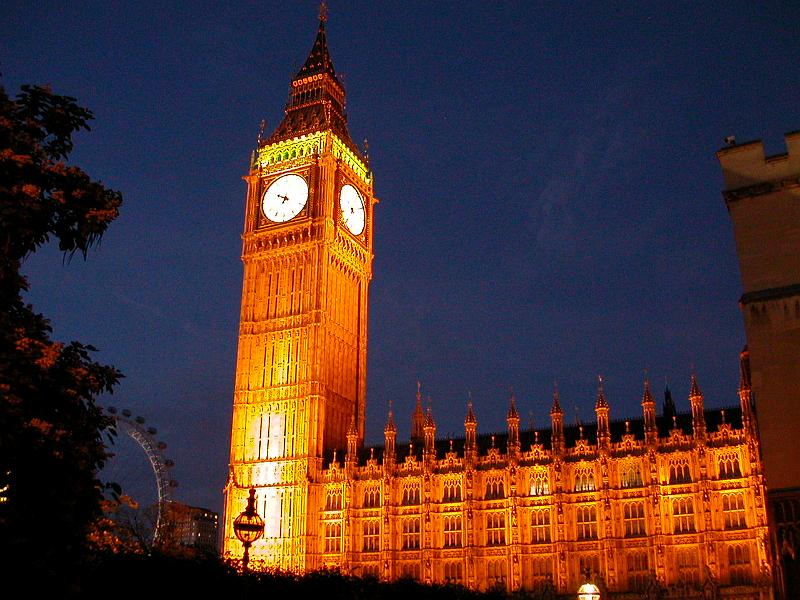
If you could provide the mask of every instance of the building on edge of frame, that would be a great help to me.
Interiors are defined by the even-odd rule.
[[[373,255],[374,181],[367,154],[352,141],[347,129],[344,88],[336,74],[328,52],[323,11],[314,45],[304,65],[292,80],[283,121],[269,137],[262,137],[250,163],[243,238],[244,278],[232,424],[230,468],[225,490],[223,555],[240,558],[243,548],[233,534],[232,521],[245,507],[250,487],[256,489],[257,507],[265,522],[265,535],[250,548],[251,566],[303,572],[328,567],[389,580],[407,576],[426,582],[455,583],[478,589],[532,590],[547,598],[574,592],[589,576],[608,594],[633,597],[772,598],[771,563],[760,447],[751,394],[748,353],[742,352],[738,403],[726,409],[705,410],[698,380],[692,375],[688,412],[678,411],[669,396],[659,414],[647,381],[644,385],[641,419],[614,422],[600,381],[593,424],[566,425],[555,393],[549,430],[521,429],[513,395],[509,401],[506,431],[492,434],[480,432],[471,401],[466,408],[464,438],[437,440],[434,413],[423,410],[419,388],[410,444],[399,444],[391,410],[384,432],[384,447],[364,448],[368,295]]]

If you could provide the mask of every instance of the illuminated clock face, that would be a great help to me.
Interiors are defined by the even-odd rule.
[[[267,218],[275,222],[285,222],[296,216],[306,204],[308,197],[308,184],[304,178],[295,174],[289,174],[281,177],[272,182],[264,193],[262,201],[262,209]]]
[[[365,223],[365,209],[363,200],[358,192],[352,185],[346,184],[341,188],[340,195],[340,205],[344,222],[347,228],[355,235],[359,235],[364,231]]]

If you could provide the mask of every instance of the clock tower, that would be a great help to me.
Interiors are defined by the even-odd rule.
[[[249,549],[254,565],[301,571],[310,566],[318,480],[324,454],[346,447],[348,430],[354,430],[363,442],[365,417],[368,293],[372,272],[374,187],[367,160],[348,134],[345,106],[345,90],[334,69],[327,47],[324,10],[314,44],[305,63],[292,80],[283,120],[267,139],[260,139],[248,172],[242,256],[244,272],[232,418],[230,469],[225,491],[224,554],[234,558],[244,552],[233,531],[233,520],[246,507],[249,487],[256,489],[256,505],[265,522],[264,536]]]

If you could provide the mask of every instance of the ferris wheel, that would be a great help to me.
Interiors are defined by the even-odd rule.
[[[136,500],[153,506],[156,512],[155,521],[152,532],[152,542],[155,546],[164,531],[167,507],[172,500],[172,490],[179,484],[170,475],[175,462],[165,457],[166,443],[157,439],[157,428],[145,426],[146,420],[141,416],[136,416],[128,409],[119,410],[113,406],[104,408],[105,414],[114,420],[118,434],[111,460],[113,467],[104,477],[121,484],[124,494],[134,493],[139,496]],[[137,462],[143,463],[142,450],[149,465],[149,473],[145,471],[143,466],[137,466]],[[139,456],[130,456],[138,450]],[[125,439],[129,440],[126,451]]]

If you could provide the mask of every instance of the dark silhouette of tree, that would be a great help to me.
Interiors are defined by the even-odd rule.
[[[103,488],[96,475],[107,457],[102,435],[113,434],[111,423],[96,406],[97,395],[111,391],[122,375],[115,368],[92,361],[93,347],[76,342],[62,343],[52,341],[50,322],[22,299],[29,284],[20,271],[24,260],[52,238],[70,258],[76,253],[85,254],[99,241],[111,221],[117,217],[122,195],[91,179],[82,169],[66,163],[73,146],[72,135],[88,128],[91,112],[77,105],[74,98],[54,94],[46,87],[24,86],[14,100],[0,86],[0,557],[4,572],[12,576],[34,575],[37,588],[47,582],[65,584],[64,574],[84,558],[88,528],[101,514]]]

